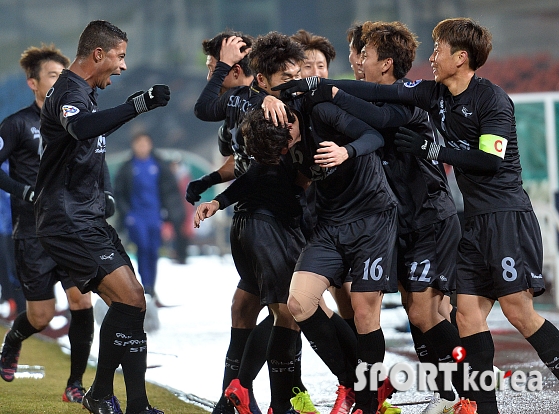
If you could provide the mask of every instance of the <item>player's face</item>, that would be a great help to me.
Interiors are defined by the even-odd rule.
[[[429,59],[432,69],[435,81],[443,84],[456,73],[457,68],[457,64],[456,60],[459,52],[451,53],[451,48],[449,44],[442,42],[435,42],[433,52]]]
[[[328,78],[328,68],[326,58],[322,52],[318,50],[307,50],[305,53],[305,59],[301,68],[301,77],[304,78],[312,76],[317,76],[323,78]]]
[[[386,73],[386,59],[379,60],[377,51],[376,47],[366,45],[363,49],[361,54],[362,62],[362,69],[364,73],[364,80],[368,82],[383,83],[383,73]]]
[[[300,126],[299,121],[297,116],[295,116],[295,121],[292,123],[288,123],[288,127],[290,131],[291,139],[288,144],[288,148],[290,148],[294,145],[301,140]]]
[[[99,61],[99,65],[97,69],[97,81],[95,85],[102,90],[112,83],[110,77],[113,75],[120,75],[122,71],[127,70],[126,64],[124,59],[126,54],[127,42],[121,41],[116,47],[106,52],[103,51],[99,52],[103,58]],[[98,53],[97,49],[94,53]]]
[[[58,78],[64,68],[64,67],[61,63],[50,60],[41,63],[41,68],[39,72],[39,79],[30,79],[30,86],[34,93],[37,100],[42,102],[45,98],[48,91],[54,84]]]
[[[293,80],[301,79],[301,68],[299,64],[287,63],[285,70],[277,72],[271,75],[271,76],[264,84],[260,84],[260,86],[272,95],[279,98],[280,91],[273,91],[270,89],[276,86],[287,82]]]
[[[349,45],[349,61],[352,69],[354,73],[355,80],[360,80],[364,79],[364,74],[362,70],[362,64],[360,54],[353,46],[353,40]]]

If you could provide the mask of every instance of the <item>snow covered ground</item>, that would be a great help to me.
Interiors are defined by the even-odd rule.
[[[165,257],[159,260],[156,290],[161,302],[169,307],[159,308],[158,313],[160,328],[156,331],[148,333],[148,380],[177,391],[188,399],[195,396],[215,402],[220,396],[224,360],[229,341],[231,297],[239,279],[230,256],[190,256],[186,265],[175,264]],[[303,349],[302,366],[303,380],[313,400],[322,413],[328,413],[335,398],[336,382],[334,377],[303,338]],[[409,361],[405,354],[413,356],[411,336],[407,333],[400,333],[395,328],[402,325],[406,319],[402,306],[382,309],[381,322],[388,346],[384,363],[388,368],[399,362]],[[270,398],[267,370],[264,366],[256,380],[254,386],[255,395],[263,412],[267,410]],[[398,394],[392,400],[398,402],[423,400],[428,394],[412,390]],[[500,329],[510,327],[497,306],[490,316],[490,326]],[[425,405],[405,406],[403,413],[419,413]],[[393,294],[386,297],[384,303],[399,303],[399,294]],[[92,357],[97,356],[99,342],[95,341],[92,350]],[[330,295],[326,294],[327,304],[335,309],[335,304]],[[67,346],[67,336],[59,340],[62,346]],[[60,303],[64,302],[63,294],[59,290]],[[389,351],[392,347],[397,348],[397,353]]]

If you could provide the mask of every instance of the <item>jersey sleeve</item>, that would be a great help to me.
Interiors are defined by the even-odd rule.
[[[348,150],[348,154],[354,152],[350,155],[358,156],[372,153],[384,145],[384,139],[380,133],[366,123],[354,117],[335,105],[327,102],[316,105],[313,109],[313,113],[319,116],[321,121],[334,128],[339,132],[352,140],[349,145],[354,151]]]
[[[505,155],[507,145],[510,133],[514,130],[514,112],[512,103],[508,97],[503,93],[497,93],[492,89],[487,88],[483,93],[484,95],[491,94],[479,100],[484,103],[479,109],[480,130],[479,145],[480,150],[489,154],[495,155],[503,159]]]
[[[127,102],[112,108],[96,112],[90,112],[88,105],[79,94],[66,93],[59,100],[57,109],[60,122],[63,127],[77,140],[86,140],[100,136],[113,131],[132,119],[137,115],[133,102]]]
[[[345,111],[375,128],[380,129],[404,126],[411,120],[413,113],[412,107],[396,104],[375,105],[340,90],[332,102]]]
[[[218,61],[212,76],[202,91],[195,105],[194,111],[197,118],[204,121],[219,121],[225,119],[226,115],[227,102],[233,91],[238,88],[233,88],[220,95],[221,89],[225,78],[231,69],[231,67],[223,62]]]

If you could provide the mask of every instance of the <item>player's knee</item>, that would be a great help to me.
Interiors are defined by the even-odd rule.
[[[28,312],[27,316],[30,323],[37,330],[41,331],[47,327],[54,316],[54,309],[50,310],[44,310],[32,312]]]
[[[287,303],[287,306],[294,319],[297,321],[302,321],[307,319],[313,315],[316,311],[318,307],[319,299],[306,295],[301,292],[297,290],[291,290]]]

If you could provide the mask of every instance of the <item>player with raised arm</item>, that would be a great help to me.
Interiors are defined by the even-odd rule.
[[[277,413],[287,412],[291,406],[292,389],[297,389],[295,403],[304,402],[304,412],[312,413],[316,411],[300,378],[300,357],[297,350],[301,347],[300,333],[286,306],[289,283],[293,267],[304,242],[297,217],[301,208],[295,196],[292,180],[281,172],[278,176],[268,172],[257,179],[257,185],[263,190],[254,197],[245,197],[236,205],[231,232],[232,255],[241,278],[236,292],[256,297],[262,305],[267,305],[274,316],[274,325],[269,339],[266,357],[268,363],[271,386],[271,409]],[[238,177],[247,171],[250,161],[243,138],[238,129],[246,113],[261,107],[265,100],[270,101],[281,118],[286,116],[285,105],[270,93],[272,86],[300,76],[300,63],[304,57],[301,47],[286,36],[276,32],[271,32],[256,39],[249,57],[250,66],[255,74],[255,80],[250,87],[232,88],[219,95],[223,78],[231,66],[246,54],[240,51],[243,41],[238,38],[229,39],[222,46],[221,56],[213,75],[195,106],[196,116],[205,121],[225,121],[232,134],[232,147],[235,152],[235,173]],[[243,362],[245,357],[254,358],[253,354],[247,353],[252,344],[247,343],[237,378],[233,380],[225,390],[225,394],[242,414],[255,412],[258,408],[252,394],[252,383],[260,366],[247,367]],[[283,369],[284,364],[293,365],[295,372]],[[267,249],[259,243],[270,244]],[[252,327],[256,322],[256,312]],[[281,210],[280,205],[287,207]]]
[[[100,328],[98,364],[94,382],[83,398],[83,405],[89,412],[100,414],[122,413],[119,402],[113,391],[114,372],[122,364],[127,394],[127,414],[162,414],[149,404],[145,389],[147,339],[143,327],[146,306],[143,288],[135,276],[131,262],[116,232],[105,220],[104,174],[105,136],[142,113],[167,105],[171,95],[167,85],[158,85],[132,95],[125,103],[109,109],[99,111],[97,107],[97,89],[104,89],[111,84],[110,77],[127,69],[125,58],[128,40],[125,32],[107,21],[97,20],[89,23],[80,36],[76,57],[68,69],[63,71],[53,87],[48,92],[41,112],[41,135],[45,144],[36,181],[35,215],[39,240],[45,250],[61,268],[65,270],[82,293],[94,290],[110,306]]]

